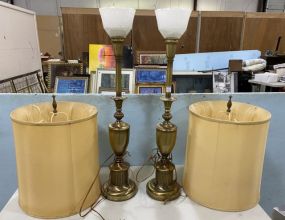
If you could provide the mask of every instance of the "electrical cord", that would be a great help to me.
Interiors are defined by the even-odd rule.
[[[102,220],[106,220],[105,219],[96,209],[95,211],[96,206],[98,206],[101,202],[105,200],[106,198],[104,197],[98,200],[90,206],[90,208],[86,213],[82,214],[83,210],[84,203],[85,203],[87,198],[91,191],[96,181],[97,180],[100,173],[100,169],[99,169],[89,188],[85,196],[81,205],[79,213],[80,217],[85,217],[90,213],[93,211],[94,212],[99,215]],[[114,156],[114,153],[111,154],[111,155],[107,157],[102,164],[103,167],[107,162],[108,161]],[[131,155],[129,151],[126,151],[124,155],[124,157],[127,156],[131,157]]]
[[[88,215],[89,213],[93,211],[98,214],[101,218],[103,220],[105,220],[103,216],[96,210],[95,211],[95,207],[101,203],[106,198],[102,198],[97,201],[91,205],[89,210],[84,214],[82,214],[83,210],[84,203],[85,203],[87,198],[91,191],[96,181],[97,180],[100,173],[100,169],[99,169],[89,188],[83,200],[80,208],[79,215],[80,217],[84,217]],[[107,161],[108,161],[113,157],[114,153],[112,153],[102,164],[102,166],[105,165]]]
[[[155,171],[155,165],[160,158],[161,158],[161,154],[159,152],[157,148],[156,148],[151,151],[156,151],[156,152],[151,154],[144,162],[143,164],[139,169],[136,174],[136,178],[135,178],[137,183],[139,183],[143,182],[151,176],[152,176]],[[153,165],[153,169],[150,175],[147,176],[140,180],[139,179],[139,175],[140,173],[147,164],[149,162],[151,161],[153,162],[152,167]]]

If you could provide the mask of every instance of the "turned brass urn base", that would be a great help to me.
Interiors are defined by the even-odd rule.
[[[157,124],[156,129],[156,141],[159,151],[161,157],[158,162],[154,163],[155,169],[155,178],[148,182],[146,191],[148,195],[152,198],[156,200],[163,201],[170,201],[175,199],[180,196],[180,191],[181,187],[177,182],[177,178],[175,166],[171,161],[171,151],[172,151],[176,141],[177,131],[177,126],[169,121],[172,117],[170,110],[172,104],[176,99],[173,97],[161,97],[161,100],[164,102],[165,110],[164,114],[162,116],[164,120],[163,122]]]
[[[152,198],[156,200],[163,201],[170,201],[175,199],[180,196],[181,186],[177,182],[177,176],[175,167],[173,163],[171,162],[172,158],[171,153],[175,145],[177,133],[177,126],[170,121],[172,118],[171,109],[172,103],[177,99],[171,96],[172,75],[173,63],[175,53],[176,49],[177,39],[166,39],[167,70],[166,81],[166,90],[165,94],[161,99],[164,104],[164,112],[162,116],[164,121],[156,125],[156,141],[161,158],[154,164],[155,168],[155,178],[148,182],[146,191],[148,195]]]
[[[124,201],[129,199],[133,197],[137,192],[137,187],[134,181],[130,180],[128,177],[129,164],[126,162],[122,162],[120,163],[116,163],[112,164],[109,166],[110,172],[110,177],[109,181],[104,184],[102,188],[102,193],[105,198],[112,201]]]
[[[175,167],[173,163],[168,160],[164,161],[162,161],[164,160],[160,161],[155,164],[156,174],[156,178],[153,179],[147,183],[147,185],[146,189],[148,195],[152,198],[156,200],[163,201],[170,201],[175,199],[179,197],[180,195],[181,186],[177,183],[176,179],[173,179],[173,175],[175,171]]]
[[[121,106],[124,99],[122,96],[118,98],[114,98],[116,102],[117,110],[119,110],[115,113],[115,117],[118,119],[116,122],[109,124],[109,136],[111,145],[114,152],[115,156],[114,162],[109,166],[110,172],[110,177],[108,181],[103,185],[102,189],[102,193],[105,198],[112,201],[123,201],[127,200],[131,198],[135,195],[137,191],[137,187],[134,181],[130,180],[128,176],[129,167],[130,167],[129,163],[125,162],[123,158],[129,141],[129,134],[130,128],[129,124],[120,120],[123,116],[123,113],[121,111]]]

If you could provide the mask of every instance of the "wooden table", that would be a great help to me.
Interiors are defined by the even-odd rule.
[[[187,220],[262,220],[270,220],[270,218],[260,206],[260,204],[249,210],[240,212],[225,212],[209,209],[198,204],[189,199],[183,192],[181,197],[173,201],[166,204],[154,200],[147,196],[145,190],[145,186],[149,179],[139,184],[139,190],[136,196],[128,201],[120,202],[113,202],[105,200],[100,203],[95,209],[107,220]],[[29,217],[21,210],[18,204],[18,192],[16,191],[0,214],[0,220],[38,220],[38,218]],[[102,220],[96,213],[93,212],[82,219],[87,220]],[[108,174],[108,168],[102,168],[100,176],[102,182],[106,181]],[[152,167],[146,166],[141,174],[143,176],[150,174],[152,170]],[[183,170],[183,166],[177,166],[178,178],[181,181]],[[62,220],[81,220],[78,214],[67,218],[62,218]],[[132,167],[132,172],[130,172],[130,176],[134,179],[135,174],[139,167]]]

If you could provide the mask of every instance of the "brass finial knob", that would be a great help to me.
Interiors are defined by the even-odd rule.
[[[231,98],[232,100],[232,96],[229,96],[229,101],[227,103],[227,112],[231,113],[229,112],[231,112],[232,103]]]
[[[52,96],[53,100],[52,104],[53,108],[53,112],[54,114],[57,113],[57,103],[55,97],[57,96],[53,95]]]

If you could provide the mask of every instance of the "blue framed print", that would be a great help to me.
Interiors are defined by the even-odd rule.
[[[58,93],[87,93],[88,83],[88,78],[87,76],[85,77],[56,77],[55,84],[55,92]]]
[[[136,71],[136,83],[165,83],[166,81],[166,69],[159,68],[155,69],[143,68],[137,68]]]
[[[137,92],[140,94],[160,94],[164,92],[164,85],[138,85],[137,88]]]

